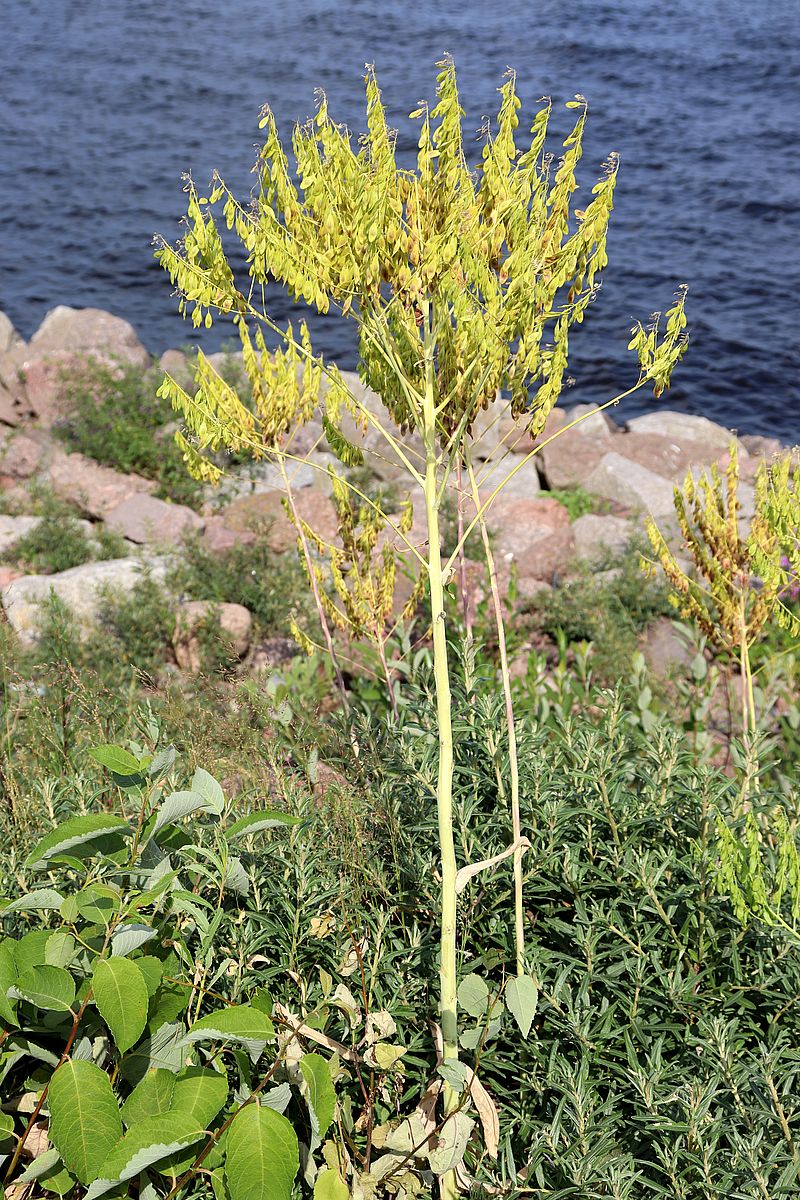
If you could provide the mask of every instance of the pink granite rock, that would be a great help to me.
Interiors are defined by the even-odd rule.
[[[145,493],[136,493],[125,499],[107,512],[105,516],[106,525],[130,541],[139,544],[176,544],[187,533],[195,530],[202,533],[204,520],[186,506],[168,503]]]

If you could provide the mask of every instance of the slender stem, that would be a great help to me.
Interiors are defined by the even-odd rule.
[[[464,495],[462,483],[462,459],[460,454],[456,461],[457,489],[457,536],[460,549],[458,554],[459,568],[459,584],[461,595],[466,638],[471,646],[473,638],[472,618],[467,585],[466,558],[464,539],[464,520],[463,503]]]
[[[456,919],[457,915],[456,864],[453,824],[453,755],[452,710],[444,602],[444,584],[441,557],[439,507],[437,500],[438,456],[435,404],[434,340],[431,323],[430,303],[423,304],[425,347],[425,393],[423,409],[423,438],[426,452],[425,499],[429,549],[428,573],[429,577],[439,750],[437,784],[437,803],[441,866],[440,991],[441,1023],[445,1060],[458,1059],[456,951]],[[448,1172],[440,1181],[440,1196],[448,1198],[457,1196],[455,1172]],[[443,1093],[445,1114],[452,1113],[458,1104],[458,1094],[445,1082]]]
[[[327,650],[333,667],[336,680],[342,699],[345,713],[349,713],[349,702],[343,678],[334,647],[330,628],[322,602],[310,547],[295,502],[291,486],[283,461],[280,457],[278,460],[289,508],[298,536],[305,562],[309,581],[321,626]]]
[[[485,519],[481,514],[479,523],[488,571],[497,631],[500,666],[505,707],[507,728],[513,838],[515,843],[521,839],[521,824],[519,790],[519,771],[513,702],[503,614],[494,558]],[[523,850],[521,845],[515,852],[513,860],[516,967],[518,977],[525,973],[525,945],[522,860]],[[480,495],[468,448],[465,459],[473,495],[476,511],[480,513]]]

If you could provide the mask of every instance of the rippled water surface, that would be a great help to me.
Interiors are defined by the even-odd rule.
[[[667,306],[677,282],[689,282],[692,343],[668,402],[751,432],[773,432],[800,441],[797,325],[800,156],[800,5],[797,0],[535,0],[447,0],[422,4],[406,0],[181,0],[5,0],[0,57],[2,228],[0,235],[0,303],[26,338],[54,303],[105,307],[130,319],[153,352],[190,341],[190,328],[178,318],[168,282],[151,258],[152,233],[176,234],[182,201],[180,177],[187,170],[204,183],[215,166],[235,186],[248,191],[260,106],[269,101],[284,129],[310,114],[317,85],[328,91],[331,112],[357,130],[362,127],[361,67],[372,60],[406,152],[415,144],[407,112],[433,89],[434,61],[447,49],[456,56],[469,129],[496,105],[496,88],[507,65],[518,70],[520,94],[532,103],[547,93],[560,103],[580,91],[591,101],[583,180],[588,191],[608,150],[620,151],[622,162],[604,288],[573,344],[574,401],[602,400],[628,384],[634,368],[625,348],[630,320]],[[351,325],[327,318],[313,323],[316,347],[348,367],[355,363]],[[637,396],[620,415],[631,415],[654,402]],[[219,324],[203,340],[213,350],[226,334]],[[274,315],[285,318],[290,306],[276,294]],[[568,113],[561,109],[553,128],[563,133]]]

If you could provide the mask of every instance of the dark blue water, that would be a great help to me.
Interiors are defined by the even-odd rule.
[[[533,103],[545,93],[562,102],[580,91],[590,100],[590,122],[583,167],[588,191],[608,150],[620,151],[622,164],[603,291],[572,343],[573,401],[602,400],[630,383],[635,368],[625,348],[630,320],[667,306],[677,282],[689,282],[692,346],[675,379],[669,403],[751,432],[771,432],[800,441],[800,391],[796,334],[800,235],[800,5],[797,0],[449,0],[421,4],[407,0],[65,0],[4,0],[0,64],[0,304],[27,338],[52,304],[98,305],[128,317],[153,352],[190,341],[192,331],[176,314],[168,282],[150,256],[154,230],[173,237],[181,211],[180,173],[189,170],[203,183],[215,167],[240,190],[249,190],[259,107],[269,101],[284,129],[311,114],[315,86],[326,88],[333,116],[362,128],[362,64],[373,60],[403,144],[411,146],[407,114],[419,98],[432,96],[435,60],[447,49],[456,57],[470,130],[496,105],[495,89],[507,64],[517,68],[521,95]],[[314,322],[315,346],[347,367],[355,364],[352,325],[328,318]],[[205,339],[215,349],[225,334],[220,324]],[[637,398],[623,410],[630,415],[654,402]],[[276,294],[275,316],[286,317],[289,305]],[[562,109],[553,127],[563,132],[567,115]]]

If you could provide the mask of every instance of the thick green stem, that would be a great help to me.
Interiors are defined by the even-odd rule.
[[[440,991],[440,1011],[444,1059],[458,1059],[456,941],[457,895],[456,890],[456,863],[453,821],[453,746],[451,702],[439,517],[438,490],[439,461],[435,405],[435,379],[434,348],[429,305],[424,309],[425,333],[425,392],[423,412],[423,437],[426,454],[426,469],[424,485],[428,539],[428,561],[439,750],[437,785],[437,803],[441,866]],[[443,1197],[456,1196],[457,1190],[454,1172],[442,1177],[440,1192]],[[445,1113],[452,1112],[458,1103],[458,1095],[445,1083],[444,1095]]]
[[[507,725],[513,842],[518,843],[521,837],[521,822],[519,792],[519,773],[514,711],[503,614],[494,558],[484,516],[480,515],[479,522],[489,577],[497,632],[501,674]],[[518,977],[525,973],[525,946],[522,861],[523,849],[520,845],[515,852],[513,861],[516,968]],[[471,460],[467,450],[466,463],[476,510],[480,514],[481,506],[480,495]]]

